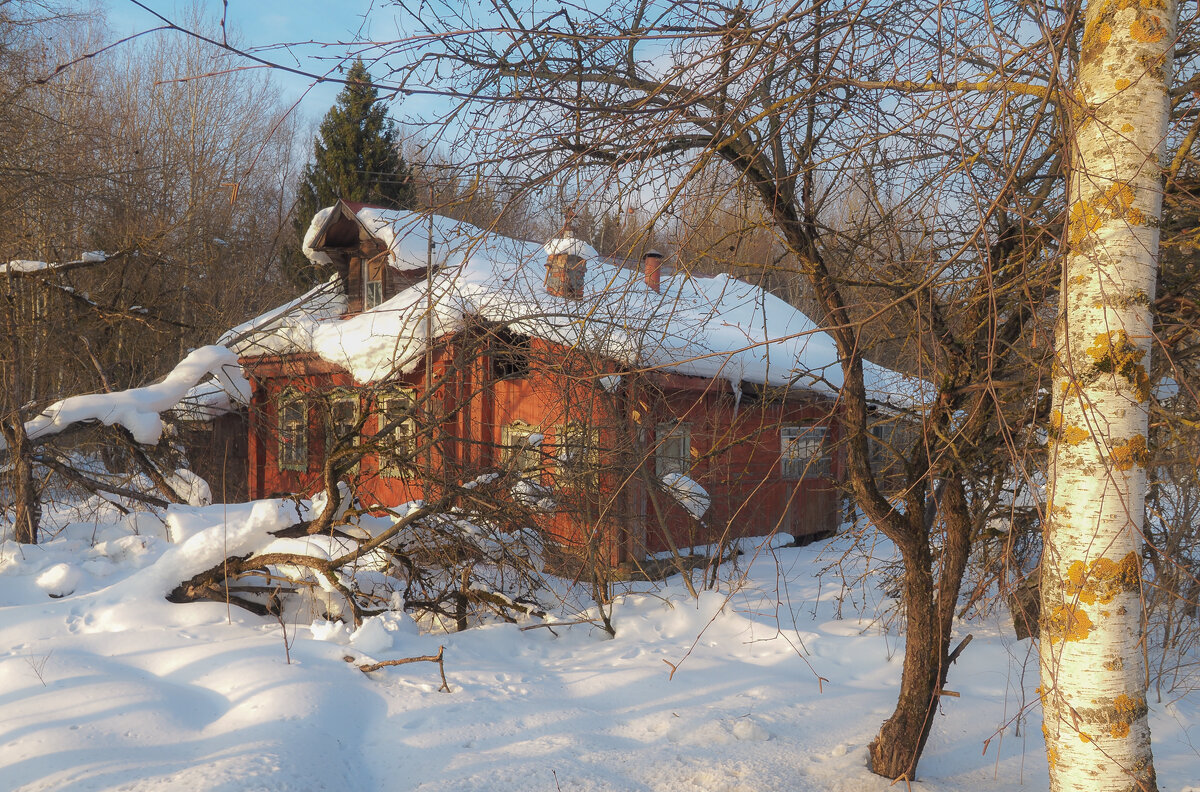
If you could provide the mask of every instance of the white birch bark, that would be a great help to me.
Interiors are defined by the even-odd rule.
[[[1041,688],[1051,791],[1156,790],[1146,706],[1140,594],[1140,549],[1146,480],[1150,345],[1162,199],[1160,156],[1169,118],[1168,90],[1179,0],[1089,0],[1072,112],[1074,148],[1069,186],[1068,255],[1064,269],[1051,435],[1050,494],[1042,571]]]

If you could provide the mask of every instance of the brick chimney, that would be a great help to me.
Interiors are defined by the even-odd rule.
[[[547,255],[546,265],[545,288],[549,294],[570,299],[580,299],[583,295],[587,259],[596,256],[595,251],[588,245],[580,240],[569,237],[552,239],[543,247]]]
[[[663,254],[657,250],[652,249],[643,254],[643,266],[644,280],[648,288],[656,292],[660,292],[661,278],[661,273]]]

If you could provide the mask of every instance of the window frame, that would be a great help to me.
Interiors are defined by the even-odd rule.
[[[498,381],[529,378],[532,371],[532,342],[530,337],[505,330],[495,332],[490,342],[491,374],[492,379]]]
[[[689,423],[681,420],[658,422],[655,427],[655,475],[659,480],[669,474],[689,475],[691,468],[691,427]],[[670,444],[678,443],[678,454],[666,454]]]
[[[868,444],[870,464],[876,472],[880,472],[896,461],[895,449],[896,435],[899,428],[898,423],[894,420],[878,420],[868,427]]]
[[[333,450],[342,433],[334,431],[340,425],[345,426],[346,430],[351,430],[358,425],[362,411],[361,395],[357,390],[346,388],[335,388],[324,394],[326,408],[324,418],[325,453],[327,457]],[[353,408],[351,419],[348,424],[340,424],[336,419],[336,411],[339,404],[351,403]],[[351,447],[357,447],[362,441],[361,429],[353,435]],[[357,461],[347,469],[348,475],[357,475],[360,466]],[[351,431],[347,431],[343,434],[349,435]]]
[[[383,295],[383,284],[382,280],[366,280],[364,283],[364,291],[363,300],[364,310],[371,310],[384,302]]]
[[[391,416],[391,405],[398,402],[405,402],[407,417],[396,421],[390,430],[390,437],[386,437],[386,444],[377,448],[376,455],[380,474],[391,478],[403,478],[408,476],[409,470],[407,465],[400,462],[400,454],[396,451],[401,445],[405,446],[403,463],[411,463],[415,461],[417,450],[417,394],[415,388],[405,387],[396,387],[381,395],[378,401],[379,405],[376,430],[376,439],[384,434],[393,420]]]
[[[287,388],[278,395],[276,405],[277,447],[276,461],[278,470],[305,472],[309,469],[309,407],[308,400],[302,392],[294,388]],[[290,418],[286,417],[290,408],[297,408],[300,415]]]
[[[523,461],[513,468],[523,477],[535,477],[541,473],[542,453],[540,443],[536,448],[527,441],[529,437],[536,434],[542,434],[540,428],[519,419],[503,425],[501,433],[501,464],[507,468],[512,465],[514,458],[519,456]],[[514,441],[519,437],[520,443]]]
[[[828,425],[816,423],[793,423],[780,426],[780,477],[787,480],[798,480],[829,478],[831,474],[831,460],[827,445],[830,431]]]
[[[363,310],[371,310],[386,301],[384,283],[387,264],[385,258],[381,254],[371,257],[365,257],[361,258],[362,298]],[[377,295],[372,295],[373,286],[377,286]],[[372,298],[377,296],[377,300]]]
[[[555,450],[556,474],[561,484],[570,487],[597,487],[599,482],[599,459],[600,433],[598,429],[592,428],[581,422],[572,421],[555,428]]]
[[[329,391],[325,397],[327,402],[326,429],[326,435],[327,441],[338,441],[343,434],[348,436],[360,420],[362,407],[360,396],[357,391],[339,388]],[[338,405],[350,404],[352,408],[352,413],[348,422],[339,422],[337,414]],[[361,433],[355,433],[354,444],[357,445],[361,437]],[[334,432],[337,427],[344,427],[346,431],[342,432]]]

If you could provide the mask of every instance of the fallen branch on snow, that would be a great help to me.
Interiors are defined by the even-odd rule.
[[[443,658],[444,654],[444,646],[439,646],[439,652],[435,655],[406,658],[359,665],[359,670],[365,673],[369,673],[387,667],[403,665],[418,662],[436,662],[439,668],[442,684],[438,691],[451,692],[445,675]],[[347,655],[346,662],[353,662],[353,658]]]

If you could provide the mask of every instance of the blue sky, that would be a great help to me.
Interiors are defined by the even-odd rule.
[[[396,36],[394,14],[382,0],[227,0],[227,25],[230,32],[261,57],[306,71],[325,73],[333,67],[332,57],[343,54],[345,49],[333,46],[322,48],[306,42],[334,43],[374,37],[391,38]],[[289,101],[303,98],[300,109],[307,118],[319,118],[331,105],[340,86],[328,83],[313,86],[311,80],[279,71],[274,76]],[[113,33],[118,37],[157,26],[160,21],[128,0],[101,0]],[[144,4],[174,21],[183,21],[194,4],[215,23],[220,17],[223,8],[220,0],[205,0],[195,3],[184,0],[141,0]],[[280,49],[279,44],[295,45]]]

